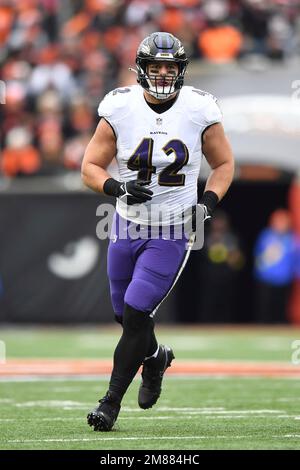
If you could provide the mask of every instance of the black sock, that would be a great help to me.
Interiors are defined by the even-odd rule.
[[[157,339],[155,335],[154,328],[151,335],[149,347],[147,352],[146,357],[149,358],[156,352],[158,347],[158,343]],[[115,315],[115,318],[116,322],[117,322],[123,326],[123,317],[118,315]]]
[[[147,313],[139,311],[125,304],[123,320],[123,333],[114,352],[114,364],[109,386],[109,391],[113,392],[121,401],[128,387],[132,381],[147,354],[151,342],[154,325],[153,319]]]
[[[150,358],[156,352],[158,347],[158,343],[155,335],[154,330],[152,330],[151,339],[150,337],[150,342],[146,356],[146,357]]]

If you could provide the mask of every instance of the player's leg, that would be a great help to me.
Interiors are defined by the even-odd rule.
[[[119,238],[120,231],[125,230],[128,235],[129,224],[116,213],[112,230],[113,232],[111,239],[115,241],[110,243],[108,253],[108,274],[110,285],[110,290],[112,303],[115,314],[115,320],[122,325],[123,323],[123,314],[125,302],[124,299],[127,288],[131,280],[136,260],[138,256],[137,253],[132,253],[132,241],[130,241],[129,236],[124,240]],[[146,358],[156,357],[158,350],[158,343],[153,329],[148,350],[146,354]],[[137,249],[137,245],[142,251],[145,241],[141,240],[133,243],[133,248]],[[128,250],[130,250],[131,255],[128,257]]]
[[[114,360],[113,369],[109,385],[109,391],[114,394],[120,402],[137,372],[147,353],[153,332],[154,322],[148,313],[134,308],[125,303],[123,318],[123,332],[114,353]]]
[[[123,325],[124,321],[123,317],[124,309],[124,298],[126,290],[132,278],[134,267],[134,261],[132,256],[130,243],[129,239],[119,238],[119,218],[117,214],[114,221],[113,229],[111,240],[108,248],[107,265],[107,270],[109,279],[111,299],[116,321]],[[116,396],[112,392],[108,392],[103,399],[99,401],[100,404],[87,416],[88,424],[94,427],[94,431],[109,431],[116,420],[120,410],[120,398]]]
[[[110,285],[111,298],[113,307],[115,314],[115,320],[123,326],[123,314],[125,302],[124,301],[125,293],[132,277],[136,259],[138,258],[137,253],[132,253],[132,241],[130,241],[129,237],[124,240],[119,237],[121,231],[125,229],[126,233],[128,233],[128,223],[116,213],[113,228],[112,227],[113,233],[112,240],[114,241],[110,243],[108,253],[108,274]],[[150,358],[157,355],[158,351],[158,343],[153,329],[152,332],[149,347],[146,353],[146,357]],[[142,250],[145,241],[141,240],[134,241],[135,250],[137,247]]]
[[[147,355],[152,356],[158,349],[157,341],[153,331],[153,321],[148,314],[138,311],[130,306],[124,304],[124,298],[125,292],[131,280],[136,257],[133,256],[129,239],[123,239],[116,236],[113,236],[109,246],[108,255],[108,273],[110,285],[111,298],[116,320],[123,325],[123,332],[114,353],[114,364],[108,392],[100,402],[99,406],[92,411],[88,416],[88,423],[98,431],[109,431],[113,426],[116,420],[120,410],[120,405],[122,398],[143,360]],[[114,229],[119,234],[119,218],[117,215]],[[142,239],[139,243],[142,248],[145,242]]]
[[[189,255],[190,251],[186,249],[186,239],[180,240],[151,239],[147,241],[137,257],[131,282],[128,286],[125,296],[125,302],[135,308],[147,312],[153,317],[159,306],[167,296],[182,272]]]
[[[112,428],[119,414],[122,399],[129,386],[137,372],[147,352],[151,338],[154,323],[152,318],[146,313],[135,309],[130,306],[125,304],[123,319],[123,330],[122,335],[116,347],[114,354],[113,368],[108,390],[104,398],[100,402],[99,406],[92,411],[88,416],[88,423],[93,426],[95,431],[110,431]]]
[[[151,336],[149,345],[148,350],[146,354],[145,360],[152,358],[157,356],[159,349],[158,342],[154,331],[153,329]],[[122,316],[118,315],[115,315],[115,320],[123,326],[123,314]]]
[[[135,259],[132,255],[130,244],[128,240],[117,239],[116,242],[110,242],[108,253],[108,264],[107,268],[109,280],[112,305],[115,315],[115,320],[123,326],[123,315],[125,303],[124,297],[128,286],[132,279],[135,263]],[[158,351],[158,343],[153,329],[152,331],[149,346],[145,356],[149,358],[156,355]],[[116,223],[121,219],[118,216]],[[143,240],[140,245],[144,244]]]
[[[157,357],[157,356],[159,349],[158,341],[157,340],[154,329],[153,329],[148,348],[148,350],[144,359],[145,360],[146,360]]]
[[[169,290],[178,272],[179,267],[185,254],[185,242],[180,241],[150,240],[146,242],[138,239],[134,244],[137,250],[133,254],[136,261],[132,280],[127,289],[125,296],[125,304],[123,318],[123,332],[114,353],[114,363],[108,391],[105,397],[101,400],[100,404],[88,417],[89,424],[93,425],[96,431],[107,431],[111,430],[117,418],[120,408],[121,400],[146,356],[153,336],[154,323],[151,314],[156,306],[160,303]],[[143,381],[142,398],[138,401],[143,408],[151,406],[155,403],[160,394],[162,377],[163,373],[170,364],[174,356],[170,348],[162,347],[159,351],[156,359],[149,359],[151,367],[144,367]],[[155,361],[154,368],[150,361]],[[148,386],[150,380],[152,388]]]
[[[150,314],[167,293],[170,288],[182,259],[182,253],[185,249],[185,243],[172,242],[169,254],[163,262],[164,267],[168,264],[167,273],[163,272],[162,264],[158,271],[152,265],[150,261],[153,257],[155,267],[158,259],[162,260],[167,247],[166,242],[162,241],[157,247],[151,240],[146,243],[142,240],[137,240],[136,245],[139,253],[136,257],[140,266],[129,285],[125,295],[125,305],[123,319],[123,332],[114,354],[114,365],[111,377],[109,389],[105,397],[101,401],[99,406],[89,416],[89,423],[94,426],[94,430],[109,431],[117,418],[120,408],[121,401],[128,387],[146,356],[151,344],[156,346],[153,331],[153,321]],[[163,356],[164,370],[169,366],[173,356],[172,351],[163,348]],[[155,402],[160,394],[161,374],[159,378],[156,377],[156,388],[151,390],[153,401],[153,392],[157,395]],[[162,285],[153,288],[153,284],[157,283],[157,275],[164,278]],[[150,287],[151,293],[146,304],[142,298]],[[130,299],[132,293],[135,298],[131,303],[126,300],[127,293]],[[149,245],[148,257],[145,257],[145,251]],[[157,360],[154,368],[157,373]],[[156,359],[161,361],[159,353]],[[147,272],[151,276],[146,279]],[[139,285],[139,280],[143,285]],[[153,367],[151,371],[153,376]]]
[[[108,265],[107,267],[109,280],[111,301],[115,316],[115,320],[121,324],[123,323],[122,319],[124,310],[124,300],[125,294],[132,277],[134,268],[134,264],[131,257],[130,250],[123,241],[114,244],[110,243],[108,251]]]
[[[190,253],[186,250],[186,240],[152,240],[147,243],[146,248],[138,258],[135,268],[132,281],[129,285],[125,297],[125,302],[130,304],[143,311],[148,311],[152,316],[158,307],[166,297],[179,277]],[[145,358],[143,362],[142,377],[143,378],[138,397],[139,406],[144,409],[152,407],[160,396],[163,374],[170,365],[174,357],[173,351],[169,347],[161,345],[157,347],[157,342],[152,347],[152,357]]]
[[[109,400],[100,405],[100,413],[101,423],[96,430],[109,430],[114,423],[118,413],[122,399],[149,350],[152,356],[153,350],[149,349],[150,345],[157,342],[153,332],[154,322],[148,312],[132,306],[125,301],[124,310],[122,320],[123,332],[114,352],[113,368],[109,385],[109,389],[107,394]],[[134,245],[138,248],[137,252],[142,252],[145,245],[145,240],[137,240]],[[117,291],[114,297],[115,306],[115,312],[119,314],[120,302]],[[131,248],[131,257],[133,264],[138,258],[138,253],[134,253]],[[109,266],[113,267],[114,261],[111,256]],[[122,256],[118,256],[115,260],[122,262]],[[114,277],[110,272],[110,280]],[[114,416],[108,415],[109,410]],[[99,418],[99,409],[97,414]],[[131,247],[134,244],[130,243]],[[155,343],[155,348],[158,349]]]

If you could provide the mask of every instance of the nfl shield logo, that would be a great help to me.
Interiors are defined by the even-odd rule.
[[[162,125],[163,120],[161,119],[163,118],[157,118],[156,121],[157,126],[158,125]]]

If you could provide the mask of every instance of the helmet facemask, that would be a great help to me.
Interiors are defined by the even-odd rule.
[[[178,92],[183,85],[184,80],[184,76],[188,62],[184,49],[180,41],[172,35],[168,33],[153,33],[148,37],[143,40],[138,49],[136,60],[137,70],[137,81],[146,91],[157,99],[161,100],[166,99]],[[161,63],[162,62],[176,64],[178,68],[176,75],[172,73],[164,76],[165,80],[160,74],[153,74],[149,73],[149,66]]]
[[[158,73],[151,73],[151,66],[156,64],[163,61],[145,61],[143,65],[137,64],[138,73],[138,77],[143,88],[151,95],[157,99],[163,100],[169,97],[178,92],[182,85],[183,81],[183,77],[179,70],[178,64],[174,61],[170,62],[177,65],[178,70],[174,71],[176,73],[172,73],[171,74],[172,70],[165,75],[161,75]],[[164,61],[166,63],[168,61]]]

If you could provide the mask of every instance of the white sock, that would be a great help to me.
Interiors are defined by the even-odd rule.
[[[147,360],[152,358],[156,358],[158,354],[159,350],[159,345],[157,349],[155,352],[152,356],[147,357],[146,356],[144,360]]]

